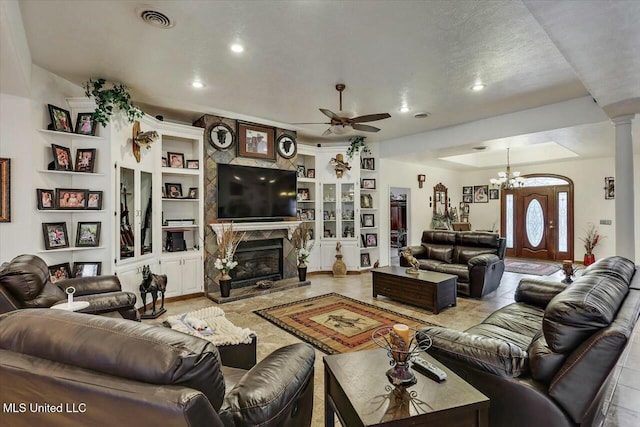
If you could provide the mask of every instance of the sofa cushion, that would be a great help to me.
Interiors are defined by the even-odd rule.
[[[41,258],[30,255],[20,255],[12,260],[0,273],[0,283],[7,288],[12,295],[18,300],[22,302],[31,300],[37,297],[41,292],[46,282],[48,282],[50,277],[47,264]]]
[[[421,244],[427,251],[427,256],[429,259],[441,261],[447,263],[451,263],[453,255],[453,246],[434,244],[426,243]]]
[[[419,259],[419,268],[423,270],[434,271],[436,271],[437,267],[444,263],[441,261],[429,259]]]
[[[448,274],[457,275],[458,277],[458,281],[469,282],[469,270],[467,265],[457,264],[449,264],[444,263],[437,265],[435,271]]]
[[[499,234],[495,233],[466,232],[458,232],[456,236],[456,244],[461,246],[484,247],[492,248],[497,249],[500,245],[500,238]]]
[[[423,232],[421,243],[430,243],[448,245],[454,245],[456,242],[456,236],[457,232],[449,231],[427,230]]]
[[[528,349],[529,365],[531,372],[531,376],[536,380],[544,383],[548,385],[562,366],[567,358],[566,354],[553,352],[548,346],[541,329],[531,343]]]
[[[629,290],[628,284],[615,275],[609,276],[602,274],[589,274],[581,277],[565,290],[560,293],[550,301],[545,311],[543,329],[546,341],[550,348],[555,352],[565,353],[573,350],[595,332],[609,325],[612,321]]]
[[[47,282],[40,294],[31,300],[23,301],[23,308],[48,308],[57,303],[61,301],[67,301],[67,294],[51,282]]]
[[[466,330],[466,332],[492,338],[501,339],[515,344],[524,349],[528,348],[533,338],[539,330],[543,317],[544,312],[540,308],[518,303],[512,303],[493,313],[480,324]]]
[[[454,250],[453,257],[453,262],[459,264],[467,264],[470,259],[478,255],[487,254],[496,254],[496,249],[479,247],[456,246]]]

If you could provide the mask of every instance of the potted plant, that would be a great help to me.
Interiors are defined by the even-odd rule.
[[[306,280],[306,275],[307,267],[306,263],[310,255],[311,250],[313,247],[315,242],[312,241],[310,231],[311,227],[308,223],[302,222],[294,231],[292,238],[292,243],[296,252],[298,264],[298,275],[301,282]]]
[[[593,253],[593,251],[600,242],[602,238],[594,224],[590,223],[586,231],[586,237],[579,239],[584,242],[584,247],[586,252],[584,256],[584,265],[587,266],[595,262],[595,256]]]
[[[105,127],[108,123],[112,114],[118,111],[126,113],[127,118],[130,123],[143,117],[143,112],[137,107],[131,104],[131,97],[126,86],[121,83],[112,83],[108,84],[105,79],[100,78],[96,80],[91,79],[83,84],[86,96],[94,99],[97,106],[94,115],[95,121]]]
[[[349,141],[350,144],[347,150],[347,156],[350,161],[355,154],[360,152],[366,154],[372,154],[369,148],[364,141],[366,137],[361,135],[357,135],[350,138]]]
[[[229,228],[223,225],[219,242],[220,241],[214,266],[221,274],[219,278],[221,297],[227,297],[230,295],[231,283],[232,279],[229,274],[232,269],[236,267],[238,263],[233,258],[238,245],[244,237],[246,233],[241,234],[233,230],[233,223],[230,223]]]

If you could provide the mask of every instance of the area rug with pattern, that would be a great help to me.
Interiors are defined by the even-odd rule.
[[[552,274],[561,269],[561,265],[553,263],[538,262],[529,260],[515,259],[505,259],[505,271],[514,273],[547,276]]]
[[[372,342],[371,335],[373,331],[382,326],[391,326],[397,323],[403,323],[414,329],[434,324],[366,303],[335,293],[327,294],[255,311],[255,313],[279,327],[291,333],[326,353],[333,354],[378,348],[376,344]]]

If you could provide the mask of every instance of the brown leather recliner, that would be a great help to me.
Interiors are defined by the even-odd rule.
[[[248,371],[222,366],[217,348],[206,340],[162,327],[106,317],[54,310],[25,309],[0,315],[0,400],[4,404],[3,421],[14,427],[41,425],[53,426],[90,425],[199,426],[275,426],[310,427],[313,407],[313,385],[315,352],[309,344],[298,343],[276,350]],[[61,412],[37,412],[29,409],[30,402],[60,408]],[[27,405],[25,412],[20,412],[20,403]]]
[[[497,289],[505,269],[504,260],[506,240],[495,233],[479,232],[464,232],[427,230],[422,233],[421,246],[408,246],[400,250],[409,249],[414,257],[420,262],[420,269],[455,275],[457,276],[457,290],[459,294],[475,298],[481,298]],[[400,266],[410,266],[405,258],[400,256]]]
[[[90,303],[89,307],[79,311],[90,314],[103,314],[116,312],[124,318],[132,320],[139,320],[139,314],[135,307],[136,295],[130,292],[122,292],[118,276],[100,276],[61,280],[55,284],[51,282],[47,264],[39,257],[32,255],[19,255],[0,269],[0,314],[15,310],[29,308],[47,308],[67,300],[65,289],[72,285],[75,289],[74,301],[86,301]]]

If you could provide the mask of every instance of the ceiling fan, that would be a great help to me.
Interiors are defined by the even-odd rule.
[[[328,109],[320,108],[319,110],[324,114],[331,119],[330,122],[316,123],[294,123],[297,124],[327,124],[331,126],[321,135],[326,136],[332,134],[341,135],[347,133],[350,128],[361,131],[370,132],[377,132],[381,130],[376,127],[364,124],[361,123],[366,122],[370,122],[385,119],[391,117],[389,113],[381,113],[358,116],[352,118],[345,116],[342,110],[342,93],[347,86],[343,84],[337,84],[335,89],[339,91],[340,101],[340,110],[337,114]]]

